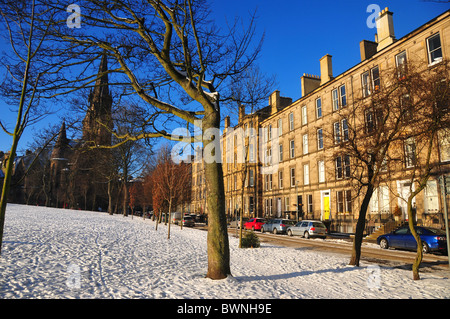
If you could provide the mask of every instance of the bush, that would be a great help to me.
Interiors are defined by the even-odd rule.
[[[260,247],[260,242],[258,236],[252,231],[248,232],[246,232],[242,239],[242,240],[241,244],[242,248],[256,248]]]

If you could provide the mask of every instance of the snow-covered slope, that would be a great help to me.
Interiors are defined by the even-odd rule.
[[[278,247],[264,244],[258,249],[237,249],[237,238],[230,236],[232,277],[217,282],[204,278],[207,270],[206,239],[207,232],[194,229],[171,226],[171,238],[167,240],[167,226],[159,225],[157,232],[152,221],[118,215],[110,216],[104,213],[77,211],[17,205],[8,205],[6,216],[4,240],[0,262],[0,298],[183,298],[232,299],[331,298],[450,298],[450,279],[430,273],[421,274],[422,280],[413,282],[411,271],[385,267],[367,263],[358,268],[347,265],[349,257],[314,251],[309,248],[295,248]]]

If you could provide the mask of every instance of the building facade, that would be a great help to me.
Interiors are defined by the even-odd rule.
[[[320,61],[321,76],[305,75],[301,78],[303,97],[260,123],[263,128],[275,130],[279,139],[274,147],[268,139],[267,148],[271,149],[278,148],[278,170],[269,177],[265,177],[270,181],[263,191],[264,217],[279,216],[290,218],[313,218],[327,222],[333,231],[354,232],[363,196],[358,192],[359,186],[350,176],[353,170],[351,157],[338,155],[337,149],[344,143],[348,143],[350,122],[375,123],[376,115],[370,113],[355,115],[355,104],[372,102],[371,96],[380,90],[381,74],[396,70],[400,72],[409,63],[421,64],[430,69],[450,57],[450,15],[448,11],[399,40],[395,38],[393,26],[393,14],[387,8],[380,13],[375,42],[365,40],[360,43],[361,53],[361,62],[338,76],[333,76],[331,55],[325,55]],[[395,211],[400,220],[407,220],[406,200],[414,187],[411,182],[412,165],[399,165],[374,191],[367,215],[368,226],[373,228],[382,224],[393,217]],[[438,142],[433,149],[431,162],[438,167],[442,175],[431,176],[424,191],[417,195],[413,204],[417,214],[417,221],[424,225],[439,227],[443,226],[443,215],[444,199],[441,195],[440,177],[448,176],[450,166],[448,130],[442,130]],[[401,151],[397,158],[403,157],[402,163],[408,162],[408,152],[417,147],[406,142],[398,147]],[[444,84],[448,89],[448,80]]]

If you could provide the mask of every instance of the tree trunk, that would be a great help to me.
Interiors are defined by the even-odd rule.
[[[368,207],[371,197],[373,193],[373,185],[369,184],[361,206],[357,223],[356,228],[355,236],[353,242],[352,255],[349,264],[355,266],[359,267],[359,265],[361,254],[361,248],[363,237],[365,225],[365,220]]]
[[[170,239],[171,222],[172,217],[171,216],[172,200],[170,198],[169,203],[169,215],[168,220],[169,218],[168,225],[168,234],[167,239]]]
[[[112,201],[112,179],[108,181],[108,186],[107,190],[108,196],[108,214],[111,215],[113,214]]]
[[[212,279],[223,279],[231,275],[229,246],[225,208],[225,199],[223,177],[223,171],[221,161],[217,160],[221,155],[219,149],[210,150],[213,142],[216,146],[220,145],[219,140],[213,141],[204,138],[203,141],[205,153],[203,159],[205,162],[205,175],[207,191],[208,219],[207,252],[208,250],[208,269],[206,277]],[[220,116],[219,111],[212,111],[206,112],[203,122],[203,135],[209,129],[218,129],[220,126]],[[217,159],[210,162],[205,156],[213,156]],[[221,138],[216,135],[215,139]]]
[[[7,202],[10,189],[10,185],[13,171],[14,160],[18,142],[21,135],[14,135],[13,142],[7,164],[4,178],[2,191],[1,195],[0,206],[0,255],[1,253],[1,249],[3,241],[4,226],[6,210]]]
[[[408,222],[411,233],[415,239],[417,244],[417,252],[415,260],[412,266],[413,276],[413,280],[420,280],[419,269],[421,263],[423,258],[423,246],[421,239],[416,230],[414,227],[414,223],[415,217],[413,213],[412,206],[412,201],[413,199],[416,195],[422,189],[419,189],[419,191],[415,191],[409,196],[407,204],[408,216]]]

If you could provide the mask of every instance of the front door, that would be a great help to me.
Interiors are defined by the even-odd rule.
[[[398,201],[398,205],[400,208],[402,212],[402,217],[403,221],[408,219],[407,206],[408,197],[411,195],[411,191],[415,190],[414,184],[413,183],[412,185],[410,181],[397,181]],[[412,204],[414,208],[415,206],[415,200],[414,198]]]
[[[322,210],[321,217],[322,220],[328,220],[331,218],[330,205],[330,191],[328,190],[326,191],[321,191],[321,206]]]

